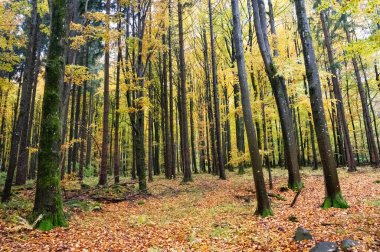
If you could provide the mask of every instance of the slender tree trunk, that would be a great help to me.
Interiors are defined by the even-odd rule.
[[[320,17],[322,24],[325,42],[326,48],[327,48],[328,56],[330,67],[330,71],[332,75],[332,80],[334,95],[336,99],[337,114],[342,133],[343,133],[344,145],[345,153],[347,161],[348,167],[348,171],[356,171],[356,164],[353,152],[350,138],[349,133],[348,126],[345,114],[343,98],[340,87],[339,83],[337,70],[333,54],[332,43],[326,21],[326,15],[325,11],[320,11]]]
[[[171,162],[172,173],[171,171],[171,173],[173,178],[175,178],[176,170],[176,150],[174,140],[174,112],[173,83],[173,73],[172,52],[172,0],[169,0],[169,22],[168,39],[168,43],[169,51],[168,49],[169,57],[169,97],[170,105],[169,103],[170,110],[169,117],[170,139]]]
[[[309,111],[308,113],[308,121],[310,136],[310,140],[312,149],[313,161],[313,169],[315,170],[319,169],[318,168],[317,151],[316,150],[314,132],[314,126],[312,120],[312,115]],[[303,77],[303,81],[304,85],[305,95],[308,96],[308,88],[306,76],[304,75]]]
[[[117,44],[118,46],[117,60],[116,79],[115,102],[115,129],[113,155],[114,181],[117,185],[120,181],[120,157],[119,138],[120,110],[119,112],[120,106],[120,71],[122,58],[121,43],[121,35],[119,35]],[[121,20],[119,20],[117,29],[118,27],[119,34],[121,34]],[[118,11],[121,12],[121,8],[119,3],[118,6]]]
[[[180,126],[182,126],[181,130],[182,136],[181,140],[183,148],[183,154],[182,159],[183,157],[184,171],[184,177],[182,181],[187,182],[192,180],[191,175],[190,160],[190,156],[188,138],[188,132],[187,109],[186,85],[186,69],[184,49],[183,21],[182,15],[183,13],[183,4],[180,2],[178,2],[178,11],[179,33],[179,44],[180,50],[179,48],[180,81],[181,103],[181,116],[182,122]]]
[[[91,86],[90,87],[90,92],[88,114],[88,123],[86,139],[87,144],[86,149],[86,168],[90,168],[91,166],[91,160],[92,140],[92,132],[93,126],[92,126],[94,110],[93,107],[93,93],[94,93],[93,89],[92,82],[90,82]]]
[[[241,93],[241,99],[246,131],[247,135],[253,173],[256,191],[257,203],[257,208],[256,213],[264,216],[273,215],[271,208],[269,199],[266,190],[264,178],[261,163],[261,159],[258,146],[254,124],[253,122],[250,102],[250,98],[247,80],[246,67],[243,46],[242,39],[239,9],[239,4],[238,0],[231,0],[234,30],[234,39],[236,47],[236,55]]]
[[[231,159],[231,153],[232,149],[231,144],[231,133],[229,115],[229,100],[227,87],[226,85],[223,89],[224,94],[225,106],[225,118],[226,116],[225,122],[226,142],[225,158],[224,159],[226,165],[225,165],[229,171],[233,171],[233,166],[229,163]]]
[[[109,77],[110,59],[110,37],[109,39],[110,33],[110,0],[107,0],[106,5],[106,22],[105,45],[105,53],[104,76],[104,92],[103,94],[104,98],[103,107],[104,105],[103,114],[103,129],[101,159],[101,163],[99,177],[99,185],[105,185],[107,182],[108,155],[109,131],[109,111],[110,107],[109,94],[109,81],[110,75]]]
[[[86,116],[87,110],[87,90],[88,82],[86,79],[83,84],[82,108],[81,126],[80,129],[80,152],[79,165],[79,169],[78,176],[80,181],[84,180],[83,179],[84,168],[85,162],[85,154],[89,155],[89,152],[85,153],[87,134],[87,114]],[[85,66],[88,67],[89,65],[89,46],[90,45],[86,44],[85,53],[84,52],[85,62]]]
[[[308,20],[306,13],[305,0],[295,0],[296,11],[298,24],[298,29],[301,39],[303,50],[306,73],[308,81],[310,98],[314,123],[322,162],[326,189],[326,197],[322,208],[336,207],[341,208],[347,208],[348,206],[341,193],[336,166],[334,159],[330,140],[329,136],[323,104],[320,80],[312,41],[310,31]]]
[[[25,184],[27,178],[28,160],[29,152],[27,144],[27,137],[29,125],[29,119],[32,91],[33,89],[34,73],[37,55],[38,33],[39,20],[37,8],[37,0],[32,0],[32,17],[29,25],[30,29],[28,45],[27,49],[25,74],[22,89],[20,106],[16,130],[14,133],[17,137],[16,145],[18,145],[18,152],[10,153],[10,165],[17,165],[16,179],[15,184],[17,185],[21,185]]]
[[[241,108],[240,104],[240,100],[239,83],[235,82],[233,86],[234,94],[235,117],[236,140],[238,155],[239,157],[243,155],[244,155],[244,123],[243,118],[241,114],[241,112],[237,112],[237,110]],[[245,172],[244,167],[244,163],[243,162],[239,162],[238,167],[238,173],[240,174],[244,174]]]
[[[6,117],[7,107],[9,90],[5,92],[4,99],[4,103],[2,107],[1,106],[2,116],[1,122],[0,137],[0,148],[1,162],[1,166],[0,170],[3,172],[7,171],[6,170],[5,161],[6,163],[5,151],[6,153],[6,144],[7,140],[6,133],[6,123],[7,125]]]
[[[212,11],[211,0],[208,0],[209,17],[210,31],[211,56],[212,66],[212,71],[213,93],[214,110],[215,122],[215,126],[214,124],[215,129],[216,145],[216,150],[214,158],[216,159],[217,170],[218,170],[220,179],[226,179],[225,168],[225,164],[223,159],[221,141],[221,125],[220,118],[219,95],[218,85],[217,72],[217,65],[216,58],[215,45],[213,27],[213,18]]]
[[[272,189],[273,189],[273,184],[271,171],[269,154],[268,151],[268,138],[267,133],[266,114],[265,110],[266,106],[264,100],[264,85],[262,85],[260,89],[261,110],[262,116],[263,137],[263,144],[264,158],[264,162],[266,167],[268,171],[269,181],[269,188]]]
[[[61,102],[62,114],[61,118],[62,126],[62,145],[65,144],[67,137],[67,129],[68,125],[67,124],[69,111],[70,99],[70,93],[75,88],[69,83],[64,83],[63,87],[61,91],[61,98],[62,96]],[[79,0],[67,0],[67,5],[66,28],[67,28],[66,32],[66,36],[71,37],[75,37],[75,32],[70,30],[70,26],[71,22],[77,23],[78,19],[78,14]],[[74,65],[76,60],[76,51],[70,49],[70,41],[65,49],[65,57],[67,58],[66,65]],[[64,149],[61,154],[61,177],[63,180],[65,173],[65,169],[66,149]],[[70,146],[69,150],[68,165],[70,165],[70,174],[71,172],[71,163],[72,159],[71,157],[72,147]],[[71,133],[71,137],[70,142],[72,139],[72,130]],[[70,121],[74,122],[73,120]],[[71,122],[70,125],[71,128]]]
[[[209,60],[207,42],[207,38],[206,31],[204,28],[203,33],[203,46],[204,62],[205,80],[206,92],[207,106],[207,110],[209,125],[209,130],[211,153],[211,163],[209,163],[209,168],[213,173],[216,169],[215,159],[216,153],[215,155],[216,150],[215,141],[214,120],[212,105],[211,101],[210,74]]]
[[[265,6],[262,0],[252,1],[252,5],[254,14],[254,20],[260,51],[265,64],[265,69],[270,81],[276,101],[280,119],[284,142],[284,147],[286,164],[288,171],[288,187],[295,190],[301,189],[303,185],[301,181],[299,170],[299,166],[297,154],[297,146],[294,127],[292,122],[288,96],[284,78],[278,74],[275,64],[271,55],[270,48],[267,36],[265,10]]]
[[[190,100],[190,132],[191,146],[192,166],[194,173],[197,174],[198,172],[197,161],[196,157],[195,142],[195,135],[194,116],[195,111],[194,108],[194,98],[195,92],[194,94],[194,89],[192,81],[190,81],[190,89],[191,93]]]
[[[80,111],[81,113],[80,107],[80,103],[82,90],[82,86],[77,86],[77,93],[75,111],[75,116],[74,139],[74,144],[72,152],[72,161],[73,163],[72,170],[75,174],[77,170],[78,153],[80,145],[78,141],[79,141],[79,137],[80,119]]]
[[[352,111],[350,99],[349,88],[348,83],[349,83],[347,75],[346,76],[346,89],[347,103],[350,117],[351,121],[352,130],[354,137],[355,148],[356,152],[356,157],[358,165],[360,163],[360,159],[358,149],[358,145],[356,133],[355,125]],[[360,121],[360,118],[359,119]]]
[[[363,117],[365,128],[367,140],[368,150],[371,164],[376,167],[379,166],[380,162],[378,152],[375,141],[373,131],[370,114],[369,112],[366,93],[364,89],[360,73],[356,57],[355,55],[353,58],[352,56],[352,63],[354,67],[354,70],[358,88],[361,102],[362,103]],[[345,30],[346,36],[348,43],[352,42],[351,41],[351,37],[349,33],[348,29],[345,25],[344,30]]]

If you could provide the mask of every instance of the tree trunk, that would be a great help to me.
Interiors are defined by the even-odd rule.
[[[363,85],[356,57],[355,55],[353,58],[352,56],[352,63],[354,67],[354,70],[358,88],[363,112],[363,117],[365,128],[368,148],[370,159],[371,164],[376,167],[379,166],[380,162],[378,152],[375,141],[373,131],[370,114],[369,112],[367,100],[367,96],[365,91]],[[345,25],[344,29],[346,34],[346,37],[349,44],[351,42],[351,38],[347,27]]]
[[[21,185],[25,184],[27,178],[28,160],[29,153],[27,137],[29,129],[29,119],[31,104],[31,97],[33,88],[34,74],[38,48],[38,40],[39,20],[37,6],[37,0],[32,0],[32,15],[30,23],[30,29],[26,60],[26,65],[23,84],[22,87],[21,99],[18,118],[15,134],[18,136],[18,153],[10,153],[10,165],[14,165],[14,161],[17,166],[16,178],[15,185]]]
[[[310,29],[306,13],[305,2],[304,0],[295,0],[296,11],[298,24],[298,29],[301,39],[303,50],[306,73],[308,81],[310,98],[313,117],[320,154],[323,166],[326,190],[326,197],[322,208],[336,207],[341,208],[347,208],[348,206],[341,193],[337,171],[329,136],[323,104],[320,80],[316,60],[315,54],[311,38]]]
[[[294,128],[292,120],[286,87],[284,78],[277,73],[277,70],[269,49],[270,48],[267,36],[265,12],[265,6],[262,0],[252,1],[252,5],[254,14],[254,20],[257,38],[261,54],[265,64],[265,69],[270,81],[276,101],[279,114],[284,142],[284,148],[286,161],[286,165],[288,170],[288,187],[292,189],[297,190],[303,187],[299,171],[299,166],[297,154],[297,147]]]
[[[83,179],[84,168],[85,162],[85,158],[86,152],[85,154],[87,131],[87,114],[86,116],[87,110],[87,90],[88,82],[86,79],[83,84],[82,108],[82,118],[80,130],[80,150],[79,167],[79,171],[78,176],[80,181],[84,180]],[[84,45],[86,46],[84,55],[85,59],[85,66],[88,67],[89,65],[89,46],[88,44]],[[89,153],[86,154],[89,155]]]
[[[216,169],[215,159],[216,155],[215,153],[216,149],[215,142],[214,119],[212,105],[211,101],[210,74],[209,60],[207,42],[206,30],[204,28],[203,33],[203,46],[204,62],[205,80],[206,92],[207,108],[207,112],[209,124],[209,131],[211,152],[211,162],[209,162],[209,168],[213,173]]]
[[[244,52],[242,39],[239,9],[239,0],[231,0],[234,30],[234,39],[236,47],[236,56],[238,68],[238,72],[241,91],[241,99],[243,110],[244,119],[248,142],[255,185],[257,201],[257,208],[256,213],[262,216],[273,215],[271,208],[269,199],[266,191],[260,156],[252,114],[250,100],[250,96],[248,87]]]
[[[348,171],[356,171],[356,164],[355,159],[353,153],[351,142],[349,134],[348,126],[345,114],[343,98],[341,91],[339,82],[338,78],[338,74],[333,54],[332,43],[327,25],[326,19],[326,15],[325,11],[320,11],[320,17],[322,24],[326,48],[327,50],[330,67],[330,71],[332,75],[332,80],[334,95],[336,100],[337,114],[342,133],[343,133],[344,145],[345,153],[348,166]]]
[[[169,51],[168,49],[169,57],[169,96],[170,106],[169,104],[170,110],[169,117],[170,139],[171,161],[172,174],[172,178],[175,178],[176,170],[176,150],[174,140],[174,114],[173,87],[173,73],[172,52],[172,22],[171,24],[172,18],[172,0],[169,0],[169,22],[168,41]]]
[[[63,85],[64,69],[65,65],[64,58],[65,20],[65,13],[66,0],[53,0],[51,3],[51,12],[50,41],[47,58],[45,83],[41,123],[41,133],[40,146],[38,161],[38,168],[35,198],[33,213],[34,218],[42,215],[42,219],[36,226],[43,230],[49,230],[57,226],[65,226],[66,223],[63,211],[63,203],[60,188],[60,182],[59,178],[60,166],[61,126],[61,107],[60,92]]]
[[[107,182],[108,155],[109,131],[109,111],[110,107],[109,94],[109,81],[110,75],[109,77],[110,59],[110,40],[109,36],[110,32],[110,0],[107,0],[106,5],[106,20],[105,49],[105,53],[104,76],[104,92],[103,94],[104,98],[103,107],[104,105],[103,114],[103,129],[101,158],[101,162],[99,178],[99,185],[105,185]]]
[[[115,102],[115,125],[114,146],[113,150],[114,154],[113,153],[114,177],[114,181],[117,185],[120,181],[120,161],[119,138],[119,134],[120,114],[120,110],[119,112],[120,106],[120,71],[122,58],[121,43],[121,35],[119,35],[117,44],[118,46],[117,60],[116,79]],[[118,27],[119,34],[121,34],[121,20],[119,20],[117,29]],[[118,6],[118,11],[121,12],[121,8],[119,3]]]
[[[184,49],[183,19],[182,17],[183,11],[183,6],[181,2],[178,2],[178,6],[179,38],[179,48],[180,46],[179,53],[180,76],[181,110],[181,115],[182,123],[180,124],[181,128],[181,140],[183,148],[183,156],[182,156],[184,167],[184,176],[183,181],[185,182],[192,181],[191,175],[190,160],[190,156],[188,138],[188,132],[187,109],[186,84],[186,69]]]
[[[198,172],[197,161],[196,157],[195,142],[195,135],[194,116],[194,112],[195,114],[194,107],[194,94],[195,96],[192,80],[190,80],[190,90],[191,94],[190,99],[190,133],[191,145],[192,167],[195,174],[199,173]]]
[[[225,168],[225,164],[223,159],[221,141],[221,126],[220,119],[219,96],[218,84],[217,73],[217,65],[216,58],[215,45],[213,27],[213,18],[212,11],[211,0],[208,0],[209,19],[210,29],[210,39],[211,49],[212,71],[213,93],[214,110],[215,122],[214,128],[215,126],[216,148],[216,153],[215,151],[216,156],[213,156],[216,160],[217,169],[219,174],[219,178],[224,180],[226,179]]]

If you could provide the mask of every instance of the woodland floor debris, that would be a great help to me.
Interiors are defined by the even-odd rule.
[[[343,193],[351,207],[347,209],[334,209],[322,210],[321,205],[324,198],[324,186],[321,171],[302,170],[302,174],[305,184],[295,206],[291,208],[290,205],[296,193],[292,191],[282,191],[281,187],[287,184],[285,170],[274,169],[274,189],[269,192],[281,196],[285,201],[271,197],[274,217],[261,218],[254,215],[255,200],[245,201],[254,194],[251,174],[239,175],[227,172],[228,180],[224,181],[210,175],[196,175],[192,183],[181,184],[180,178],[173,180],[157,179],[149,185],[152,196],[118,203],[102,203],[100,211],[78,211],[70,212],[70,206],[65,205],[65,211],[70,213],[69,228],[58,228],[48,232],[14,228],[18,225],[9,216],[22,213],[9,209],[4,205],[0,205],[0,251],[81,251],[85,249],[92,251],[165,251],[171,248],[182,251],[308,251],[320,242],[336,242],[339,247],[344,239],[350,239],[358,241],[357,251],[380,251],[380,184],[372,182],[380,179],[380,171],[368,168],[355,173],[348,173],[340,168],[339,173]],[[314,239],[297,242],[293,240],[294,233],[298,226],[304,227],[312,233]],[[33,199],[33,194],[28,189],[22,197]],[[294,216],[298,222],[290,221],[288,216]],[[31,205],[27,205],[22,211]],[[323,223],[329,223],[328,227]]]

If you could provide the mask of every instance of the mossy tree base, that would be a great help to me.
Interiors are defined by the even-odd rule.
[[[324,201],[324,202],[321,207],[324,209],[327,209],[332,207],[335,208],[340,208],[345,209],[350,207],[343,197],[341,193],[337,193],[333,198],[329,197],[326,197]]]
[[[304,186],[305,185],[301,182],[296,182],[294,183],[290,183],[288,184],[288,188],[292,190],[297,192],[297,191],[301,190]]]
[[[271,216],[275,215],[274,214],[271,208],[268,208],[261,211],[257,210],[256,210],[255,214],[258,215],[259,215],[264,218]]]
[[[48,231],[56,227],[66,227],[68,226],[64,216],[63,213],[59,213],[52,215],[48,215],[44,216],[40,222],[36,225],[36,229],[37,228],[44,231]]]

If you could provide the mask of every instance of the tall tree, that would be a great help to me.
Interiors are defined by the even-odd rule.
[[[340,208],[347,208],[348,206],[342,195],[338,176],[327,126],[322,97],[321,86],[316,60],[309,24],[306,12],[305,1],[303,0],[295,0],[296,12],[298,24],[298,29],[301,39],[303,51],[306,74],[308,81],[311,106],[320,154],[322,162],[326,189],[326,197],[323,204],[323,208],[335,207]]]
[[[119,33],[117,44],[118,49],[117,52],[116,80],[115,101],[115,127],[114,146],[113,150],[114,154],[113,156],[114,179],[115,184],[118,184],[120,180],[120,158],[119,141],[120,143],[119,136],[120,114],[119,108],[120,110],[120,73],[122,57],[121,40],[121,19],[119,18],[117,26],[117,29]],[[118,15],[120,15],[121,10],[120,3],[118,3]]]
[[[216,159],[216,163],[220,179],[226,179],[225,168],[225,164],[223,158],[222,152],[221,135],[220,110],[219,97],[218,78],[217,73],[217,63],[216,58],[215,43],[213,23],[213,17],[211,0],[208,0],[209,19],[210,31],[211,56],[212,68],[213,97],[214,107],[215,126],[214,124],[215,129],[216,145],[216,150],[214,158]]]
[[[349,171],[356,171],[356,163],[355,161],[351,143],[344,107],[343,98],[341,91],[338,77],[337,66],[334,59],[332,45],[332,41],[330,35],[328,24],[326,18],[326,10],[322,10],[320,13],[320,18],[322,23],[323,33],[329,61],[329,65],[330,71],[332,75],[331,78],[332,78],[333,90],[336,101],[337,114],[339,122],[339,126],[341,127],[341,131],[343,132],[344,144],[345,153]]]
[[[28,44],[27,51],[27,58],[25,66],[24,76],[21,89],[21,98],[17,120],[14,128],[12,132],[12,135],[8,169],[2,197],[2,202],[9,200],[11,193],[11,189],[15,170],[17,166],[16,184],[20,185],[26,183],[27,173],[27,156],[29,152],[26,145],[27,143],[26,138],[27,136],[31,96],[32,90],[34,70],[34,66],[36,58],[37,47],[38,19],[37,0],[32,0],[32,15],[29,24]],[[19,149],[22,157],[19,164],[18,161]]]
[[[180,88],[181,116],[181,133],[182,151],[183,155],[182,156],[184,167],[184,174],[183,181],[188,182],[192,180],[191,174],[190,159],[190,154],[188,138],[189,134],[188,133],[187,108],[186,85],[186,69],[184,48],[183,15],[183,5],[180,0],[178,3],[178,12],[179,46],[179,54]]]
[[[366,136],[369,155],[371,164],[376,167],[380,165],[380,161],[379,156],[374,137],[374,132],[371,120],[367,98],[368,98],[366,93],[364,87],[357,60],[357,56],[355,54],[351,59],[354,70],[360,98],[362,106],[364,123]],[[350,34],[346,15],[344,15],[343,18],[344,21],[343,26],[346,36],[347,42],[351,44],[351,34]]]
[[[42,111],[40,147],[38,157],[38,167],[36,189],[33,215],[36,217],[41,215],[42,219],[36,226],[43,230],[48,230],[58,226],[65,226],[66,222],[63,212],[63,203],[60,188],[60,181],[59,177],[61,134],[61,109],[60,92],[63,82],[65,63],[64,57],[65,45],[64,47],[65,32],[66,0],[52,0],[51,5],[50,43],[48,51],[46,69],[45,84]]]
[[[295,131],[291,116],[290,105],[284,77],[279,74],[271,53],[267,32],[267,26],[265,8],[264,2],[261,0],[253,1],[252,2],[252,7],[254,15],[254,22],[258,44],[264,63],[266,72],[269,78],[277,105],[278,112],[279,112],[283,138],[284,142],[284,149],[286,162],[286,166],[288,170],[288,187],[295,190],[302,188],[303,184],[302,185],[299,169],[299,165],[297,153],[297,145]]]
[[[253,123],[249,92],[247,78],[245,59],[242,39],[239,8],[239,0],[231,0],[234,30],[234,36],[233,36],[236,47],[236,56],[241,93],[241,99],[248,142],[255,185],[257,201],[257,208],[256,213],[264,217],[273,214],[268,196],[266,190],[262,167],[261,157],[259,151],[255,128]]]
[[[109,81],[110,75],[109,77],[110,59],[110,0],[106,0],[106,11],[105,34],[105,54],[104,61],[105,59],[104,70],[104,87],[103,100],[104,98],[103,105],[103,130],[101,156],[101,162],[99,178],[99,185],[105,185],[107,182],[108,157],[109,130],[109,111],[110,107],[109,94]]]

